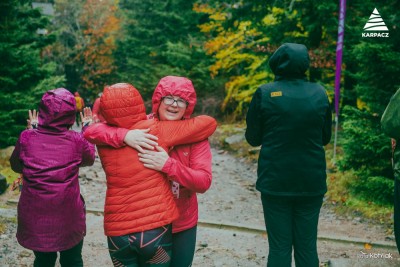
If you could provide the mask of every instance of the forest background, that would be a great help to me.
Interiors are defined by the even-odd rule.
[[[0,125],[0,149],[14,145],[21,131],[25,128],[28,109],[36,109],[43,92],[63,86],[73,92],[78,91],[88,104],[92,103],[107,83],[129,82],[139,89],[145,100],[150,100],[154,88],[161,77],[168,75],[186,76],[192,80],[198,94],[197,113],[206,113],[217,117],[225,134],[233,134],[235,128],[226,125],[244,125],[244,120],[251,97],[259,85],[273,81],[273,75],[268,66],[269,57],[284,42],[304,43],[308,48],[311,62],[308,78],[325,86],[332,103],[334,99],[335,62],[338,25],[339,1],[323,0],[286,0],[278,1],[250,0],[221,1],[217,0],[55,0],[51,1],[3,0],[0,4]],[[392,220],[393,176],[391,165],[390,139],[383,134],[380,127],[380,118],[391,96],[400,86],[399,74],[400,60],[400,5],[398,1],[347,0],[344,39],[337,157],[332,159],[332,145],[327,146],[329,172],[329,201],[338,207],[383,221]],[[389,38],[362,38],[363,28],[376,7],[389,30]]]

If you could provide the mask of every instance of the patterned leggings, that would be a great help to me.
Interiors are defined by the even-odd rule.
[[[171,224],[158,228],[142,232],[134,233],[122,236],[111,237],[107,237],[110,256],[115,267],[169,267],[171,262],[172,240]]]

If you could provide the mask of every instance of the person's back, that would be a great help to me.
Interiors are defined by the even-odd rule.
[[[269,64],[275,76],[275,81],[258,88],[252,99],[246,119],[247,127],[245,136],[249,144],[253,146],[262,145],[258,161],[258,176],[256,187],[260,192],[269,244],[268,266],[291,266],[292,254],[293,249],[296,266],[318,267],[319,262],[317,248],[317,240],[318,218],[324,195],[327,191],[326,180],[326,166],[324,146],[330,141],[332,117],[329,101],[324,89],[320,85],[306,81],[306,72],[309,66],[309,58],[307,48],[300,44],[286,43],[277,49],[269,60]]]
[[[108,146],[98,146],[98,150],[107,179],[107,193],[105,207],[104,229],[107,236],[119,236],[135,232],[139,232],[170,224],[178,215],[168,181],[160,172],[146,168],[139,161],[137,151],[130,147],[115,148]],[[135,88],[128,84],[117,84],[104,89],[100,104],[103,116],[110,125],[128,129],[143,129],[150,128],[150,133],[159,137],[158,144],[165,149],[178,144],[188,143],[192,140],[199,141],[206,138],[213,133],[216,127],[216,121],[209,116],[185,121],[160,121],[152,119],[147,121],[143,101]],[[92,133],[96,131],[96,124],[89,127],[84,136],[90,141],[96,143],[96,140],[92,139]]]
[[[270,60],[270,65],[276,77],[274,82],[262,86],[255,92],[255,97],[258,101],[259,114],[252,113],[250,109],[247,118],[247,127],[246,138],[251,145],[262,145],[258,164],[259,179],[256,186],[261,192],[279,195],[317,195],[326,193],[325,154],[323,146],[329,142],[331,134],[331,116],[328,98],[323,87],[315,83],[308,82],[304,76],[307,54],[301,53],[292,47],[281,47]],[[255,127],[263,128],[259,132]],[[255,123],[260,120],[259,124]]]
[[[69,130],[75,120],[75,103],[74,96],[66,89],[60,88],[46,92],[39,106],[39,124],[37,129],[27,130],[22,132],[10,160],[11,166],[14,171],[23,173],[24,181],[18,207],[18,222],[17,239],[21,245],[34,251],[47,252],[60,251],[69,249],[81,241],[86,233],[84,202],[80,195],[78,176],[79,167],[92,165],[94,161],[94,146],[86,141],[80,133]]]

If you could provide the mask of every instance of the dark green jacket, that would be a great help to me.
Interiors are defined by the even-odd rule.
[[[270,58],[269,64],[275,75],[275,82],[260,86],[255,93],[251,102],[246,118],[247,126],[245,137],[249,144],[253,146],[262,145],[258,161],[258,179],[255,187],[264,194],[287,196],[311,196],[322,195],[327,192],[326,179],[326,164],[324,146],[329,143],[331,137],[332,115],[329,100],[323,87],[315,83],[307,82],[305,74],[309,66],[309,59],[307,49],[304,45],[294,44],[283,44]]]
[[[393,155],[393,165],[394,175],[395,179],[396,179],[400,180],[400,139],[397,139],[395,149]]]
[[[382,129],[385,134],[390,137],[396,140],[396,146],[393,155],[393,166],[394,174],[395,178],[400,180],[400,89],[398,89],[396,93],[392,96],[389,103],[386,108],[384,113],[381,119]]]

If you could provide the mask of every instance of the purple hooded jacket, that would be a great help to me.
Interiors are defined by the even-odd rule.
[[[86,234],[85,213],[84,201],[80,194],[80,190],[78,178],[79,167],[92,165],[94,161],[94,146],[86,141],[80,133],[68,130],[75,120],[75,98],[69,91],[63,88],[47,91],[42,98],[39,108],[39,125],[37,129],[25,130],[21,134],[10,159],[11,167],[15,172],[22,173],[24,178],[22,190],[18,206],[18,219],[17,240],[24,247],[35,251],[46,252],[63,251],[71,248],[80,242]]]

